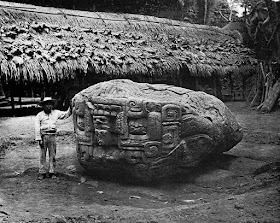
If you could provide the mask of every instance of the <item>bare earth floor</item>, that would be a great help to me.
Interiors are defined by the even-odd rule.
[[[280,112],[276,111],[269,114],[260,114],[253,110],[248,109],[243,102],[229,102],[228,106],[234,113],[244,129],[244,138],[241,143],[225,154],[215,160],[207,160],[189,175],[182,175],[167,179],[162,183],[144,184],[130,181],[120,176],[101,177],[85,171],[79,164],[76,157],[75,139],[73,137],[73,126],[70,118],[64,122],[60,122],[59,133],[57,138],[58,148],[57,161],[58,179],[46,179],[37,182],[38,162],[38,156],[39,152],[33,136],[34,116],[8,118],[0,117],[0,222],[122,222],[147,222],[151,223],[162,222],[247,222],[280,222],[279,170],[280,156]]]

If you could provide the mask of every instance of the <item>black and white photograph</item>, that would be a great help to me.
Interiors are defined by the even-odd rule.
[[[280,223],[280,24],[280,0],[7,0],[0,2],[0,223],[220,223]]]

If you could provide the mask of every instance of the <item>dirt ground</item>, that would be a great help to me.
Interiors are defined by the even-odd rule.
[[[34,116],[4,118],[0,118],[0,222],[134,222],[142,223],[171,222],[242,222],[246,223],[261,222],[280,222],[279,170],[280,156],[280,110],[269,114],[260,114],[253,110],[248,109],[243,102],[231,102],[226,104],[232,110],[243,127],[245,133],[242,142],[230,151],[215,160],[211,159],[207,160],[189,175],[179,175],[161,182],[150,184],[144,184],[125,179],[120,176],[98,176],[94,173],[87,172],[79,165],[76,156],[75,140],[73,136],[73,127],[71,118],[60,123],[57,143],[58,179],[45,179],[41,181],[37,181],[39,151],[34,139]]]

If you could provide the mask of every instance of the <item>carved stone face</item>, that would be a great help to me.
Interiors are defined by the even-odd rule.
[[[112,137],[110,132],[107,130],[101,130],[97,129],[95,130],[95,134],[96,140],[98,145],[102,146],[106,146],[111,144],[115,144],[112,141]]]
[[[117,145],[117,136],[111,133],[113,131],[113,127],[114,123],[111,123],[110,120],[111,120],[109,116],[93,116],[94,135],[96,141],[95,142],[96,144],[100,146]]]

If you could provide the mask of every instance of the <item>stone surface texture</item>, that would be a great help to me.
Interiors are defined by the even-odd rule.
[[[119,79],[99,83],[81,91],[72,100],[74,128],[76,136],[78,158],[81,165],[87,169],[97,172],[110,172],[119,171],[133,176],[142,180],[150,180],[170,176],[180,172],[188,172],[210,155],[217,154],[230,150],[234,146],[242,139],[241,127],[229,109],[217,98],[203,92],[198,92],[178,87],[161,84],[138,83],[124,79]]]

